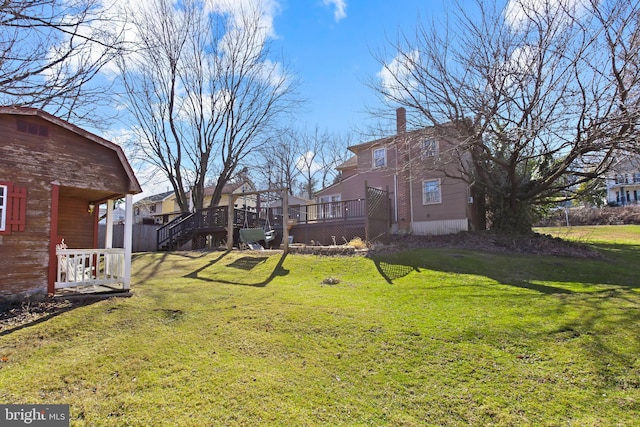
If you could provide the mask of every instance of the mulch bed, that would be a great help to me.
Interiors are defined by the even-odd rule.
[[[0,301],[0,336],[1,336],[24,325],[33,324],[72,309],[87,305],[98,300],[92,297],[63,299],[42,297],[36,300],[28,300],[21,302],[16,302]]]
[[[456,234],[433,236],[418,236],[412,235],[395,237],[389,245],[376,245],[370,250],[371,254],[381,254],[397,252],[408,249],[431,248],[449,248],[501,253],[537,254],[599,259],[603,257],[601,253],[586,245],[536,233],[518,236],[510,236],[500,235],[488,232],[463,232]]]

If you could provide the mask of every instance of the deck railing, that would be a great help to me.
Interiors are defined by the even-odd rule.
[[[125,259],[125,253],[123,248],[110,248],[108,249],[56,249],[57,263],[57,274],[55,284],[56,289],[89,285],[108,285],[122,283],[124,282]]]
[[[335,221],[341,221],[353,219],[361,219],[366,216],[364,199],[358,199],[354,200],[350,200],[330,202],[316,204],[300,205],[295,205],[289,206],[289,220],[299,223],[313,223]],[[280,213],[283,210],[279,209]]]

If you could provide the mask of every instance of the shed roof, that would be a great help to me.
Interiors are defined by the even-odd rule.
[[[81,128],[55,116],[37,108],[10,106],[0,106],[0,115],[36,116],[55,125],[65,129],[93,142],[112,150],[116,153],[129,180],[129,194],[137,194],[143,191],[121,147],[118,145]]]

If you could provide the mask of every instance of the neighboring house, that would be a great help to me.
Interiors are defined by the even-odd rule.
[[[613,165],[606,179],[607,195],[607,201],[609,204],[622,205],[636,205],[640,203],[640,156],[630,156],[619,161]]]
[[[472,189],[459,175],[460,159],[453,148],[457,142],[440,136],[431,128],[406,132],[406,111],[401,107],[397,112],[397,135],[348,147],[355,155],[337,168],[341,174],[340,181],[316,193],[318,203],[339,206],[338,202],[364,199],[366,186],[388,191],[391,201],[391,233],[428,235],[453,233],[481,227],[479,219],[478,208]],[[322,214],[331,216],[330,210]]]
[[[116,225],[120,224],[124,224],[125,220],[125,214],[126,214],[125,210],[119,207],[114,205],[113,212],[112,211],[113,224]],[[106,223],[107,207],[106,205],[101,205],[99,209],[99,218],[100,218],[99,222],[102,224]]]
[[[55,294],[68,287],[76,288],[80,285],[103,286],[117,286],[128,290],[130,278],[131,242],[131,220],[128,225],[129,240],[125,239],[124,248],[112,248],[113,202],[124,197],[127,214],[132,216],[132,195],[142,192],[140,186],[121,148],[117,145],[43,111],[30,108],[0,107],[0,296],[18,298],[38,294]],[[98,249],[98,230],[99,206],[104,203],[108,204],[106,249]]]
[[[180,212],[175,201],[175,195],[173,191],[168,191],[162,193],[149,196],[139,200],[134,205],[134,222],[138,224],[140,223],[147,224],[166,224],[174,218],[179,215]]]
[[[245,192],[252,192],[256,190],[253,184],[247,180],[226,184],[223,188],[220,200],[216,206],[229,206],[229,201],[232,196],[234,199],[234,204],[236,208],[245,208],[243,207],[255,208],[257,204],[257,199],[255,195],[252,195],[236,197],[236,196]],[[203,207],[206,208],[211,204],[212,196],[216,186],[211,186],[204,189],[204,196]],[[192,207],[192,201],[190,195],[190,191],[186,194]]]

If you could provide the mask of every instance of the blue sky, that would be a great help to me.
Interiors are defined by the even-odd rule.
[[[271,48],[275,56],[270,60],[283,61],[300,83],[297,95],[305,101],[291,126],[301,131],[312,131],[315,127],[341,137],[350,136],[350,145],[373,139],[371,134],[362,134],[379,122],[367,111],[367,107],[378,108],[377,94],[364,83],[376,79],[382,68],[375,56],[385,51],[384,61],[392,61],[396,55],[389,42],[395,40],[400,32],[412,34],[420,22],[442,21],[445,17],[445,0],[398,0],[394,2],[378,0],[207,0],[208,9],[228,15],[231,19],[247,5],[257,5],[263,11],[262,23],[265,33],[270,35]],[[167,190],[167,182],[152,172],[153,179],[142,178],[145,195]],[[112,0],[123,8],[135,10],[149,4],[152,0]],[[113,129],[107,137],[118,139],[120,135],[128,136],[125,129]],[[136,31],[129,28],[123,33],[130,42],[136,38]],[[395,132],[395,124],[387,122],[385,136]]]
[[[273,22],[275,37],[273,48],[281,55],[301,81],[300,94],[307,102],[300,115],[300,126],[310,128],[317,126],[321,129],[340,134],[363,129],[373,119],[365,110],[367,106],[375,106],[377,102],[375,94],[364,82],[375,77],[381,68],[373,55],[389,46],[388,40],[394,40],[400,30],[410,34],[414,31],[419,20],[441,19],[443,15],[443,2],[439,0],[434,1],[418,0],[381,1],[359,0],[325,1],[321,0],[280,0]]]

